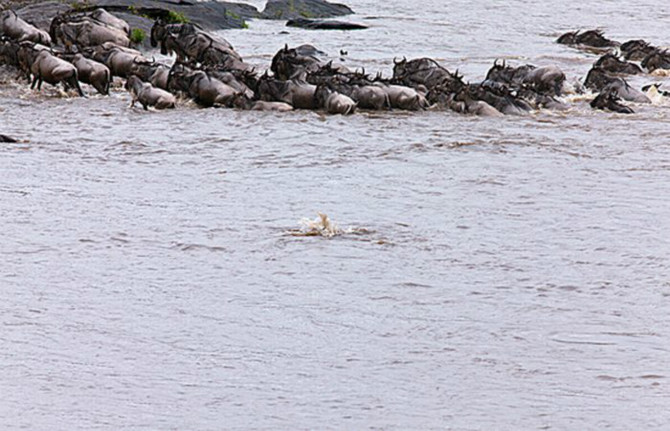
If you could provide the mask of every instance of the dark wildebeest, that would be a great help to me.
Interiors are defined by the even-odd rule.
[[[28,41],[41,44],[47,46],[51,46],[51,39],[48,33],[33,26],[22,19],[12,10],[6,10],[0,14],[0,35],[4,35],[19,42]]]
[[[230,43],[222,39],[216,38],[202,31],[192,24],[167,24],[161,20],[157,20],[152,27],[150,43],[155,48],[159,43],[162,55],[176,54],[178,63],[184,64],[188,62],[198,64],[221,67],[227,70],[247,70],[252,68],[245,63]]]
[[[552,96],[560,96],[566,78],[564,73],[556,66],[547,66],[537,67],[533,65],[524,65],[517,67],[507,66],[505,62],[499,63],[496,59],[493,66],[487,73],[486,80],[490,80],[508,84],[521,84],[528,85],[541,94]]]
[[[143,106],[144,110],[148,110],[148,107],[154,107],[157,109],[171,109],[176,107],[176,99],[174,95],[164,90],[153,87],[150,83],[145,83],[136,76],[130,76],[127,81],[125,87],[131,94],[132,98],[130,107],[132,108],[137,101]]]
[[[643,72],[641,68],[637,65],[633,63],[621,60],[615,55],[610,53],[602,56],[595,62],[594,67],[599,67],[606,71],[610,73],[623,74],[638,74]]]
[[[230,107],[237,93],[232,87],[216,79],[211,77],[203,71],[193,71],[180,65],[175,65],[170,71],[168,79],[168,90],[173,93],[183,93],[194,99],[197,103],[206,107],[217,106],[223,106]]]
[[[613,89],[607,88],[597,96],[590,104],[593,109],[607,110],[619,113],[631,114],[635,112],[631,108],[620,103],[620,99],[617,95],[617,92]]]
[[[662,69],[666,70],[670,69],[670,53],[666,50],[656,50],[643,59],[641,65],[650,72],[653,72],[658,69]]]
[[[618,42],[605,38],[601,30],[590,30],[583,33],[579,31],[565,33],[557,39],[557,43],[590,49],[599,50],[605,50],[619,46]]]
[[[133,59],[133,63],[130,68],[129,75],[133,75],[139,77],[142,81],[147,82],[157,87],[167,91],[167,82],[169,77],[170,67],[166,65],[157,62],[153,60],[147,61],[137,57]]]
[[[593,67],[587,75],[584,84],[589,89],[601,92],[607,87],[616,92],[617,96],[625,100],[640,103],[649,103],[651,102],[648,97],[641,92],[631,87],[625,79],[610,75],[605,71],[598,67]]]
[[[619,48],[624,57],[624,59],[634,61],[642,61],[646,56],[650,54],[657,49],[644,40],[631,40],[622,44]]]
[[[431,58],[424,58],[414,59],[409,61],[405,58],[399,61],[394,59],[393,77],[392,80],[394,83],[410,87],[425,92],[439,86],[448,85],[455,79],[455,75]]]

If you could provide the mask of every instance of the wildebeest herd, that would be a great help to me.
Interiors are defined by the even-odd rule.
[[[486,115],[523,114],[535,109],[566,109],[566,104],[558,98],[566,93],[566,76],[558,67],[525,65],[515,67],[496,61],[482,82],[468,83],[456,72],[451,71],[429,58],[394,60],[393,77],[374,76],[323,60],[324,53],[310,45],[282,49],[273,57],[270,69],[261,74],[243,60],[230,43],[209,34],[190,23],[170,24],[158,19],[151,28],[151,46],[160,48],[161,54],[177,56],[173,65],[160,63],[131,48],[130,29],[127,23],[101,8],[90,12],[75,12],[55,16],[47,33],[24,21],[10,9],[0,14],[0,63],[14,68],[40,90],[42,81],[54,85],[60,84],[84,96],[79,81],[93,86],[100,94],[107,95],[114,77],[126,79],[125,87],[132,96],[132,105],[138,102],[146,109],[150,107],[157,109],[175,108],[178,97],[188,97],[204,107],[216,106],[252,110],[271,110],[312,109],[334,114],[353,114],[357,109],[376,110],[405,110],[446,109],[466,114]],[[557,42],[600,54],[582,85],[573,86],[569,91],[584,92],[586,88],[599,94],[590,102],[593,108],[625,113],[634,112],[620,100],[649,104],[649,98],[641,91],[631,87],[623,76],[670,68],[670,54],[641,40],[633,40],[622,44],[608,39],[598,30],[563,34]]]

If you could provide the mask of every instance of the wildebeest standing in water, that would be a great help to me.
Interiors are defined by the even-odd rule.
[[[103,64],[87,58],[80,53],[72,55],[63,55],[62,57],[72,63],[77,69],[79,80],[94,87],[100,94],[109,95],[109,90],[112,78],[109,68]]]
[[[132,98],[131,105],[130,104],[131,109],[137,101],[143,106],[144,110],[148,110],[148,107],[154,107],[157,109],[171,109],[176,107],[176,99],[174,95],[164,90],[152,86],[151,84],[142,82],[137,76],[130,76],[127,80],[125,87],[131,94]]]
[[[318,106],[325,109],[330,114],[334,114],[349,115],[355,112],[357,104],[354,100],[347,96],[331,90],[325,85],[319,85],[316,90],[314,96]]]
[[[79,84],[77,70],[75,66],[55,56],[47,50],[41,49],[36,49],[33,45],[28,42],[23,42],[19,54],[29,66],[30,72],[33,76],[31,87],[32,90],[36,84],[39,91],[43,81],[52,85],[56,85],[62,82],[66,90],[72,88],[76,90],[80,96],[85,96]]]

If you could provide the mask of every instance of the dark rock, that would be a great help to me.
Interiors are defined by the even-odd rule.
[[[297,27],[306,29],[325,30],[354,30],[367,29],[367,26],[359,24],[332,20],[315,20],[303,18],[295,18],[297,19],[292,19],[287,22],[286,26],[291,27]]]
[[[17,10],[17,14],[23,19],[40,29],[48,32],[52,19],[57,15],[61,13],[65,13],[73,9],[67,4],[54,1],[47,1],[47,2],[32,4]]]
[[[353,10],[347,6],[342,4],[330,3],[324,0],[268,0],[264,10],[261,14],[261,18],[265,19],[282,20],[287,20],[299,18],[327,18],[353,14]]]
[[[137,0],[88,0],[80,2],[80,6],[76,8],[76,12],[86,12],[101,7],[113,14],[128,21],[132,28],[140,28],[146,31],[152,27],[148,24],[158,18],[163,18],[169,21],[175,18],[184,18],[205,30],[214,30],[240,28],[246,28],[245,19],[259,18],[260,14],[256,8],[248,4],[211,1],[201,1]],[[74,12],[75,10],[70,4],[50,1],[29,5],[17,11],[20,16],[43,30],[48,30],[51,21],[58,13]],[[138,18],[129,18],[134,15]]]

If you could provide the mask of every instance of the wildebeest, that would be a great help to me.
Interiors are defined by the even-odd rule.
[[[166,90],[168,89],[167,84],[169,76],[170,67],[164,64],[159,63],[153,60],[150,61],[144,60],[139,57],[135,57],[128,73],[130,75],[138,76],[142,81],[147,82],[156,87]]]
[[[251,87],[248,86],[246,82],[250,80],[253,74],[251,71],[237,71],[237,77],[236,73],[218,69],[219,68],[205,68],[204,71],[210,76],[220,81],[233,88],[237,92],[243,92],[248,98],[253,98],[255,94]]]
[[[650,72],[653,72],[658,69],[662,69],[666,70],[670,69],[670,53],[666,50],[655,50],[646,57],[642,61],[641,65]]]
[[[133,68],[137,63],[139,61],[146,62],[151,61],[144,57],[137,51],[121,49],[117,47],[112,47],[107,50],[95,51],[94,59],[105,64],[110,70],[113,76],[118,76],[126,79],[132,72]]]
[[[168,91],[175,93],[182,93],[186,94],[200,104],[207,107],[216,106],[223,106],[230,107],[237,93],[233,88],[216,79],[211,77],[203,71],[198,70],[194,71],[179,65],[175,65],[170,71],[168,79]]]
[[[619,104],[620,100],[615,90],[606,89],[597,96],[590,104],[593,109],[607,110],[619,113],[631,114],[635,112],[631,108],[620,103]]]
[[[349,97],[356,102],[358,107],[362,109],[379,110],[384,110],[391,109],[391,103],[388,93],[378,86],[372,85],[353,85],[345,83],[335,83],[328,86],[333,90]]]
[[[315,98],[316,86],[305,81],[287,80],[289,81],[278,80],[266,74],[259,79],[257,92],[259,100],[272,101],[277,101],[287,103],[297,109],[316,109],[320,108]]]
[[[624,59],[634,61],[642,61],[646,56],[650,54],[657,49],[644,40],[639,39],[637,40],[631,40],[624,43],[619,48],[624,57]]]
[[[420,94],[414,89],[410,87],[388,83],[381,79],[379,79],[373,84],[382,89],[387,96],[391,106],[393,108],[404,110],[422,110],[430,106],[424,95]]]
[[[79,96],[85,96],[78,82],[78,73],[75,66],[53,55],[49,50],[43,49],[36,49],[33,45],[28,42],[23,42],[20,48],[19,56],[25,56],[25,62],[30,65],[29,69],[33,77],[31,88],[32,90],[37,85],[38,90],[41,90],[42,82],[46,82],[52,85],[56,85],[62,82],[66,89],[72,88],[77,90]]]
[[[331,71],[328,73],[349,73],[350,71],[345,67],[341,65],[335,65],[331,62],[326,63],[317,57],[321,52],[311,45],[302,45],[295,48],[290,48],[286,45],[273,56],[270,69],[274,74],[277,79],[284,80],[297,79],[295,78],[304,79],[309,73],[314,73],[325,67]]]
[[[20,46],[15,40],[0,36],[0,62],[8,65],[14,67],[18,68],[19,66],[18,52]]]
[[[144,110],[148,110],[148,107],[154,107],[157,109],[171,109],[176,107],[176,99],[174,95],[164,90],[154,87],[150,84],[142,81],[136,76],[130,76],[127,80],[125,87],[131,94],[132,98],[130,107],[132,108],[137,101],[143,106]]]
[[[624,74],[637,74],[642,73],[642,69],[637,65],[631,62],[623,61],[613,54],[609,53],[602,56],[595,62],[594,66],[599,67],[606,71],[611,73]]]
[[[213,37],[199,29],[194,25],[189,23],[181,24],[167,24],[161,20],[157,20],[152,27],[150,43],[154,47],[160,45],[162,55],[176,54],[178,63],[192,63],[197,64],[219,66],[228,70],[244,70],[251,68],[243,62],[241,56],[236,52],[231,44],[222,39]]]
[[[249,97],[243,92],[238,92],[233,99],[232,106],[239,109],[245,110],[268,111],[275,111],[284,112],[293,110],[293,107],[289,104],[282,102],[273,102],[258,100],[254,100]]]
[[[394,59],[393,78],[393,82],[420,90],[424,89],[429,90],[441,85],[449,84],[454,80],[456,75],[451,72],[431,58],[424,58],[414,59],[409,61],[404,57],[401,61]]]
[[[588,73],[584,83],[585,87],[596,91],[603,92],[605,88],[608,88],[616,93],[617,96],[625,100],[640,103],[650,103],[649,98],[641,92],[631,87],[625,79],[608,74],[606,71],[599,67],[593,67]]]
[[[130,27],[128,23],[124,20],[117,17],[108,12],[104,8],[99,8],[89,13],[88,15],[89,17],[106,25],[121,30],[129,36],[130,36]]]
[[[557,39],[557,43],[562,44],[593,49],[608,49],[619,46],[618,42],[606,38],[603,34],[601,30],[590,30],[582,33],[581,31],[569,32],[564,34]]]
[[[22,19],[12,10],[5,10],[0,15],[0,35],[4,35],[13,39],[19,42],[25,41],[29,41],[47,46],[51,45],[51,39],[48,33],[33,26]]]
[[[325,109],[327,113],[332,114],[350,115],[356,111],[357,104],[353,99],[340,93],[333,91],[325,85],[319,85],[316,90],[314,96],[317,106]]]
[[[547,66],[537,67],[529,64],[516,67],[508,66],[504,61],[500,64],[496,59],[493,66],[487,73],[486,80],[491,80],[508,84],[523,84],[531,86],[533,89],[540,93],[552,96],[560,96],[566,78],[564,73],[556,66]]]
[[[74,65],[77,69],[79,80],[94,87],[100,94],[109,95],[109,90],[112,78],[109,68],[103,64],[85,57],[79,53],[72,55],[62,55],[61,57]]]
[[[123,30],[94,19],[90,19],[86,16],[78,16],[58,15],[52,20],[49,32],[53,40],[60,43],[69,48],[75,45],[80,48],[92,46],[100,45],[106,42],[110,42],[118,46],[126,47],[130,46],[130,40],[127,33]]]

